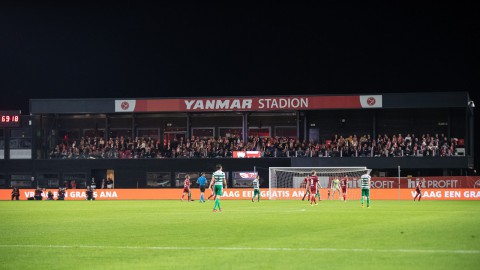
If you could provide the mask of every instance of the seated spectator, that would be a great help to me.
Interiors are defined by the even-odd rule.
[[[49,152],[50,158],[63,158],[67,159],[88,158],[93,159],[106,158],[113,159],[120,158],[124,159],[139,158],[204,158],[233,157],[233,151],[260,151],[262,157],[353,157],[408,156],[438,156],[442,157],[455,155],[457,139],[448,140],[444,134],[431,136],[427,133],[417,137],[412,133],[407,133],[405,137],[401,133],[391,135],[379,133],[374,141],[368,133],[359,137],[355,134],[351,135],[345,134],[335,134],[333,139],[323,139],[319,142],[309,141],[302,141],[296,138],[280,137],[269,137],[249,136],[245,142],[237,134],[233,137],[204,138],[194,137],[190,139],[177,138],[163,142],[158,139],[147,137],[138,137],[134,139],[129,137],[111,138],[104,140],[98,137],[82,138],[78,144],[75,140],[70,145],[66,140],[57,145]]]

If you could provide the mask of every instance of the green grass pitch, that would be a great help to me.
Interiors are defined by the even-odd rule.
[[[360,208],[360,201],[321,201],[318,206],[312,207],[305,201],[272,201],[264,200],[260,202],[222,200],[223,212],[212,213],[213,201],[205,202],[153,201],[0,201],[0,269],[191,269],[450,269],[478,269],[480,262],[480,203],[475,201],[423,201],[419,203],[411,201],[372,201],[371,208]]]

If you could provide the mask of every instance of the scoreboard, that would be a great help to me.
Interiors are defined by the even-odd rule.
[[[21,111],[0,111],[0,128],[9,127],[20,127],[21,123]]]

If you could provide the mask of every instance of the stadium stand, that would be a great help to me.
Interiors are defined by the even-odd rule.
[[[369,134],[358,137],[354,134],[347,137],[335,134],[332,140],[327,140],[323,142],[301,141],[295,138],[279,137],[269,137],[249,136],[246,143],[239,137],[204,138],[194,137],[185,141],[181,138],[180,140],[167,141],[166,144],[159,140],[146,137],[132,139],[131,137],[110,138],[106,141],[99,137],[83,137],[78,141],[63,141],[49,151],[49,159],[117,159],[162,158],[202,158],[233,157],[233,151],[261,151],[261,157],[391,157],[425,157],[429,156],[436,157],[443,157],[460,155],[457,150],[458,142],[464,140],[455,138],[448,139],[444,134],[431,136],[428,132],[418,137],[413,134],[379,135],[374,141]]]

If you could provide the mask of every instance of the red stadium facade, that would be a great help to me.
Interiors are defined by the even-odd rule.
[[[285,97],[240,98],[195,98],[173,99],[150,99],[128,100],[115,100],[115,112],[213,112],[246,111],[277,111],[334,109],[382,108],[382,95],[357,95],[353,96],[307,96]]]

